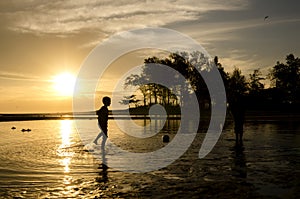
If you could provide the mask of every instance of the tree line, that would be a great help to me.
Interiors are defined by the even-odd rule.
[[[150,57],[145,59],[143,68],[141,74],[131,74],[125,81],[125,87],[132,86],[136,87],[141,92],[141,97],[134,94],[130,96],[124,96],[124,98],[120,103],[129,105],[132,107],[148,107],[154,104],[160,104],[166,107],[172,108],[181,106],[183,101],[180,97],[185,93],[195,93],[198,99],[200,106],[206,107],[210,107],[210,99],[208,90],[204,80],[198,71],[209,71],[209,67],[212,65],[217,67],[225,86],[227,100],[229,105],[239,103],[242,101],[246,108],[259,110],[264,109],[271,109],[278,108],[285,109],[289,107],[299,107],[300,101],[300,59],[292,54],[287,55],[284,63],[278,62],[271,68],[265,77],[259,69],[255,69],[252,73],[247,76],[243,75],[241,70],[235,66],[232,72],[227,72],[219,61],[217,55],[212,61],[199,51],[190,53],[185,52],[171,53],[166,58]],[[149,80],[155,80],[156,73],[152,72],[155,64],[159,64],[167,66],[173,69],[174,74],[171,74],[173,83],[171,87],[166,87],[157,83],[153,83]],[[186,81],[183,83],[178,81],[178,73],[184,77]],[[263,81],[270,80],[270,85],[267,89]]]

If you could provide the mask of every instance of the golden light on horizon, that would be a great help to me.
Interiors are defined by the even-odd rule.
[[[53,84],[53,88],[56,92],[58,95],[62,96],[69,97],[73,95],[74,86],[75,86],[76,79],[75,75],[72,74],[67,72],[63,72],[65,73],[61,73],[55,76],[54,77],[52,80]]]

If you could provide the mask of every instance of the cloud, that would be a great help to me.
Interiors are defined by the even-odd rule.
[[[199,19],[201,15],[209,11],[218,10],[240,10],[244,8],[249,4],[244,0],[229,0],[221,3],[216,0],[184,0],[162,1],[158,0],[150,1],[128,0],[112,1],[113,0],[87,2],[82,0],[68,1],[45,1],[33,0],[28,2],[19,1],[15,4],[10,3],[7,5],[0,4],[1,7],[6,6],[7,10],[1,9],[1,15],[7,18],[13,23],[9,25],[10,29],[15,31],[38,34],[49,34],[62,35],[75,34],[83,30],[100,31],[109,34],[134,28],[164,26],[175,22],[184,21],[190,21]]]
[[[239,49],[232,49],[234,50],[230,50],[226,56],[227,57],[225,57],[221,59],[222,63],[227,69],[230,73],[232,71],[234,67],[237,67],[241,69],[245,72],[248,72],[254,68],[252,67],[256,67],[260,66],[255,62],[255,59],[257,55],[252,55],[250,56],[245,50]],[[249,63],[252,63],[250,66]]]
[[[232,71],[235,66],[241,69],[246,74],[252,73],[254,69],[260,68],[264,75],[268,73],[268,69],[273,65],[278,57],[283,55],[284,48],[290,49],[292,45],[290,45],[286,35],[292,35],[288,28],[293,27],[295,32],[299,32],[295,25],[300,23],[300,18],[277,18],[273,17],[271,21],[265,21],[259,15],[255,18],[247,19],[238,19],[234,21],[220,21],[211,23],[206,22],[196,26],[192,23],[189,28],[189,33],[192,37],[201,43],[212,56],[218,56],[226,71]],[[293,38],[293,34],[292,36],[289,38]]]
[[[13,73],[2,71],[0,71],[0,79],[12,80],[29,81],[45,81],[40,78],[41,77],[36,76],[32,76],[19,73]]]

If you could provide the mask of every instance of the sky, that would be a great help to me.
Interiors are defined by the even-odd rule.
[[[218,56],[221,63],[229,73],[235,67],[239,67],[246,76],[256,69],[260,69],[264,74],[279,61],[284,62],[286,55],[293,53],[296,57],[300,57],[300,1],[296,0],[228,0],[224,1],[210,0],[123,0],[117,1],[107,0],[95,1],[74,0],[70,1],[22,0],[5,0],[0,2],[0,113],[49,112],[59,112],[72,111],[72,96],[64,96],[53,87],[53,78],[61,73],[66,72],[76,75],[85,59],[96,46],[117,33],[138,28],[157,27],[172,29],[187,35],[202,45],[211,56]],[[102,86],[101,92],[109,93],[111,81],[117,80],[121,74],[126,72],[126,65],[141,64],[143,59],[134,59],[129,56],[121,62],[117,61],[100,81],[107,82],[107,86]]]

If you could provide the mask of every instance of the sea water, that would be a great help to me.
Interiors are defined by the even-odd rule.
[[[46,120],[7,122],[0,122],[0,198],[7,198],[89,198],[106,197],[111,198],[115,197],[124,198],[164,198],[168,197],[177,198],[187,197],[196,198],[205,196],[209,198],[220,197],[227,198],[248,196],[259,197],[263,196],[270,197],[291,198],[299,196],[299,184],[300,126],[298,122],[247,122],[245,126],[244,147],[240,150],[236,150],[234,142],[233,124],[226,125],[216,146],[205,158],[199,159],[197,155],[206,132],[200,132],[185,154],[166,167],[155,171],[143,173],[128,173],[109,167],[109,157],[113,155],[114,151],[108,151],[108,169],[104,169],[101,160],[88,151],[84,150],[87,138],[78,133],[84,131],[93,138],[100,131],[92,127],[98,122],[94,119],[86,119],[81,121],[81,129],[77,129],[76,120]],[[167,125],[156,135],[145,138],[135,138],[124,133],[113,120],[109,120],[109,139],[117,146],[135,153],[154,151],[167,146],[161,139],[162,135],[168,134],[172,140],[181,123],[177,120],[169,121]],[[141,119],[134,122],[139,126],[147,125],[150,121]],[[21,129],[31,129],[22,133]],[[139,164],[132,160],[131,164]],[[126,125],[126,120],[122,121]]]

